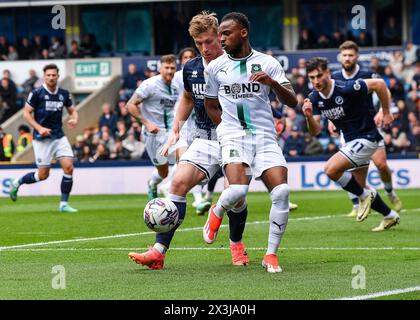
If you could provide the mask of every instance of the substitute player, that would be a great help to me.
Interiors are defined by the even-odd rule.
[[[371,156],[375,153],[382,138],[375,124],[372,110],[368,100],[369,94],[374,91],[378,96],[381,102],[383,111],[383,122],[380,126],[387,126],[394,120],[389,111],[389,97],[385,82],[381,79],[360,79],[343,82],[331,79],[330,72],[328,66],[328,60],[324,58],[313,58],[307,62],[307,75],[314,88],[305,102],[302,109],[306,118],[309,133],[314,136],[320,135],[321,127],[320,121],[322,115],[332,122],[338,130],[342,130],[346,144],[334,155],[328,161],[325,166],[325,171],[329,178],[336,182],[345,190],[357,195],[360,200],[359,210],[356,219],[359,223],[367,218],[371,208],[382,214],[384,218],[380,225],[372,231],[383,231],[399,223],[400,217],[396,212],[388,207],[374,189],[366,189],[366,177]],[[355,169],[352,174],[346,170]]]
[[[176,57],[173,55],[163,55],[160,60],[160,74],[145,80],[141,84],[136,90],[128,102],[126,106],[129,112],[137,121],[143,125],[142,131],[145,136],[146,148],[149,157],[156,168],[152,173],[152,176],[148,182],[148,196],[149,200],[153,199],[157,197],[157,187],[160,182],[168,176],[169,167],[168,164],[168,157],[165,157],[160,154],[161,149],[167,140],[170,129],[174,119],[174,107],[179,95],[178,89],[172,82],[176,69]],[[173,152],[169,160],[174,163],[175,159]]]
[[[216,137],[215,126],[208,116],[204,107],[204,95],[205,89],[204,68],[212,60],[223,54],[222,48],[218,39],[218,22],[216,14],[204,11],[191,19],[189,27],[189,32],[195,43],[201,55],[187,62],[183,69],[184,89],[170,138],[161,152],[165,154],[171,146],[178,142],[182,127],[194,108],[196,127],[196,137],[181,158],[172,182],[169,198],[177,207],[180,215],[178,225],[170,231],[165,233],[157,233],[155,245],[144,253],[129,252],[129,257],[135,262],[153,269],[162,269],[167,252],[176,230],[184,219],[186,210],[186,194],[193,187],[212,178],[220,170],[220,148]],[[248,264],[249,260],[242,240],[247,214],[247,207],[245,201],[229,213],[230,245],[232,264],[239,266]]]
[[[270,192],[272,203],[269,218],[270,222],[269,231],[268,248],[261,264],[271,273],[283,271],[278,263],[277,252],[288,221],[289,207],[289,187],[287,183],[287,173],[286,162],[277,141],[273,116],[269,100],[270,89],[283,103],[294,107],[297,103],[296,96],[279,62],[274,58],[252,49],[249,40],[250,25],[247,17],[243,13],[232,12],[223,17],[219,30],[222,46],[226,53],[209,63],[205,71],[207,76],[205,100],[205,107],[208,114],[217,127],[217,135],[221,148],[223,168],[230,186],[223,191],[217,203],[210,208],[208,219],[203,229],[203,237],[208,244],[214,242],[225,212],[232,209],[246,197],[252,175],[257,179],[261,179]]]
[[[354,41],[345,41],[340,47],[340,60],[343,68],[332,73],[332,79],[344,81],[362,79],[378,78],[380,76],[369,70],[363,68],[358,64],[359,52],[359,47]],[[402,207],[402,202],[396,194],[393,188],[391,169],[388,166],[384,142],[383,140],[380,140],[376,151],[371,158],[378,170],[386,193],[395,211],[399,212]],[[348,216],[356,216],[359,203],[359,199],[356,195],[349,193],[349,196],[353,203],[353,209]],[[369,110],[372,110],[372,114],[376,115],[377,111],[374,106],[372,98],[372,94],[368,94],[366,105],[369,105]],[[382,130],[379,127],[379,131],[383,137]],[[333,127],[328,127],[333,130]]]
[[[77,212],[78,210],[71,207],[68,203],[73,184],[73,152],[70,144],[62,129],[62,119],[63,109],[66,108],[70,116],[67,125],[71,130],[77,125],[78,119],[78,113],[73,105],[70,93],[68,91],[58,87],[59,69],[55,64],[49,64],[43,67],[44,75],[44,84],[39,88],[32,91],[28,97],[23,113],[24,118],[34,130],[33,133],[33,146],[36,164],[38,168],[37,171],[29,173],[20,178],[13,180],[9,194],[12,200],[16,202],[18,190],[22,184],[31,184],[45,180],[49,177],[50,167],[53,160],[58,160],[64,172],[61,184],[61,201],[59,207],[59,212]]]

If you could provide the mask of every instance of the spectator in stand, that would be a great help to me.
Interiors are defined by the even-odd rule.
[[[337,145],[333,139],[331,137],[327,145],[326,149],[324,153],[327,155],[332,155],[338,152],[339,150]]]
[[[26,38],[23,38],[21,44],[18,49],[18,53],[20,61],[21,60],[28,60],[32,58],[33,49],[30,43],[28,38],[24,37]]]
[[[301,76],[298,77],[296,82],[294,86],[293,84],[293,88],[296,94],[300,93],[301,94],[304,96],[307,96],[311,91],[309,88],[305,77],[301,75]]]
[[[387,21],[385,25],[382,29],[382,43],[379,45],[388,46],[397,45],[401,45],[401,30],[397,24],[396,19],[394,16],[389,16]]]
[[[127,101],[125,100],[119,100],[116,108],[118,120],[123,120],[127,129],[131,127],[132,121],[132,117],[129,113],[127,109],[125,106]]]
[[[287,156],[293,157],[302,155],[304,150],[304,141],[302,137],[298,127],[293,125],[290,136],[285,140],[285,142],[283,151],[286,157]]]
[[[117,131],[115,135],[116,139],[118,139],[121,141],[122,141],[127,137],[128,133],[127,128],[124,121],[122,120],[118,120],[117,123]]]
[[[97,146],[95,154],[89,159],[89,162],[94,162],[98,160],[102,161],[105,160],[109,160],[110,154],[110,153],[106,146],[104,142],[101,141]]]
[[[40,60],[41,58],[41,60],[45,60],[50,59],[49,53],[48,49],[42,49],[41,54]]]
[[[330,41],[327,35],[324,34],[320,36],[317,41],[317,48],[322,49],[330,48],[332,47],[330,43]]]
[[[398,50],[394,52],[393,53],[389,62],[389,64],[395,76],[396,77],[400,79],[403,77],[404,61],[403,62],[404,58],[403,55],[401,51]]]
[[[127,137],[122,143],[123,147],[130,152],[130,159],[141,159],[145,150],[145,144],[137,140],[134,133],[133,132],[129,132]]]
[[[343,34],[339,31],[335,31],[332,36],[331,40],[330,40],[332,48],[338,48],[345,40],[345,38]]]
[[[391,136],[393,145],[397,148],[397,152],[405,154],[409,151],[410,147],[410,142],[407,137],[407,134],[404,132],[400,130],[402,129],[398,126],[393,126],[391,129]]]
[[[291,73],[289,77],[288,77],[292,85],[292,86],[296,84],[297,80],[300,75],[299,70],[297,67],[293,67],[291,70]]]
[[[385,134],[384,139],[385,149],[387,154],[396,153],[398,152],[398,148],[393,144],[391,134],[387,134],[389,133]]]
[[[32,145],[32,136],[30,132],[30,128],[27,125],[23,124],[19,126],[18,130],[20,135],[18,139],[16,151],[17,151],[17,153],[23,152],[28,146]]]
[[[129,131],[129,133],[133,133],[135,137],[136,140],[141,141],[142,141],[141,126],[135,119],[132,119],[132,123],[131,127]]]
[[[12,135],[5,132],[4,131],[2,127],[0,127],[0,161],[9,161],[12,159],[15,149],[14,151],[15,148]]]
[[[83,52],[80,50],[78,42],[75,40],[74,39],[71,43],[70,52],[68,56],[70,58],[83,58],[84,56]]]
[[[89,145],[85,144],[82,149],[82,153],[79,159],[79,161],[84,163],[91,162],[92,156],[92,152]]]
[[[412,112],[416,113],[417,103],[418,100],[419,102],[419,97],[417,91],[418,90],[414,90],[410,91],[406,99],[407,109],[410,111],[408,112]]]
[[[371,59],[370,67],[374,72],[382,77],[383,77],[385,73],[384,72],[385,67],[381,65],[379,58],[378,58],[375,56],[374,55]]]
[[[413,78],[411,82],[411,86],[413,91],[420,91],[420,62],[417,62],[415,65],[415,72]]]
[[[2,78],[0,84],[0,123],[6,120],[12,115],[15,113],[16,109],[16,98],[17,100],[16,91],[11,86],[8,78]]]
[[[295,127],[298,128],[298,131],[303,132],[306,128],[306,123],[305,119],[303,115],[299,113],[297,113],[295,109],[290,107],[287,107],[285,111],[287,116],[286,122],[289,122],[291,127]]]
[[[6,69],[4,69],[3,72],[3,78],[5,78],[9,80],[9,85],[15,92],[17,91],[17,87],[14,81],[12,80],[10,70]]]
[[[299,74],[305,77],[306,77],[306,62],[305,58],[301,58],[298,60],[298,64]]]
[[[138,86],[140,81],[144,80],[145,77],[140,74],[137,69],[136,65],[132,63],[128,65],[128,73],[124,76],[123,81],[122,87],[124,90],[124,97],[128,99],[130,98]]]
[[[114,135],[116,131],[117,127],[116,125],[117,121],[117,117],[113,111],[109,103],[104,103],[102,107],[103,114],[101,116],[99,120],[99,127],[101,128],[106,125],[109,129],[111,135]]]
[[[355,41],[360,47],[368,47],[372,46],[372,40],[369,33],[365,32],[366,31],[361,31],[358,35]]]
[[[85,57],[97,57],[99,50],[100,52],[100,47],[97,45],[96,40],[93,34],[87,33],[89,34],[85,34],[82,38],[82,42],[80,43],[80,47]]]
[[[28,94],[35,88],[40,86],[35,86],[41,84],[40,83],[39,78],[36,74],[36,72],[34,69],[30,69],[29,72],[29,78],[25,80],[25,81],[22,85],[23,88],[26,94]],[[37,83],[38,81],[38,84]]]
[[[404,78],[406,83],[411,83],[413,77],[416,72],[415,68],[417,60],[417,55],[416,55],[418,47],[409,41],[406,45],[403,55],[404,57],[404,73],[403,71]]]
[[[48,50],[49,57],[52,59],[61,59],[66,58],[66,49],[65,45],[61,43],[60,39],[56,36],[52,36],[51,39],[51,45]]]
[[[304,146],[303,155],[312,156],[321,154],[323,150],[322,146],[318,140],[314,137],[308,133],[304,133]]]
[[[19,59],[18,53],[15,46],[15,45],[10,44],[12,45],[9,45],[8,50],[7,60],[10,61],[15,61]]]
[[[110,160],[129,160],[130,158],[130,151],[124,148],[122,142],[118,137],[115,141],[115,144],[113,150],[111,150],[110,155]]]
[[[111,135],[109,131],[103,129],[101,137],[101,142],[105,144],[106,147],[109,151],[110,152],[114,149],[115,141],[115,140]]]
[[[4,60],[3,61],[7,60],[8,50],[8,44],[7,40],[4,36],[0,36],[0,60]]]
[[[309,29],[305,28],[301,30],[298,44],[297,49],[300,50],[305,50],[314,48],[315,42],[314,38],[313,38],[312,34]]]
[[[42,53],[44,49],[47,49],[45,45],[43,44],[43,40],[41,36],[39,35],[35,35],[33,39],[32,52],[31,58],[34,59],[38,60],[39,59],[43,59],[43,55]],[[47,57],[48,55],[48,49],[47,52]]]

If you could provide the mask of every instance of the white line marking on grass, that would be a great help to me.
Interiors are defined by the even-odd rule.
[[[420,291],[420,286],[416,286],[416,287],[407,288],[403,289],[399,289],[374,293],[372,294],[357,296],[341,298],[333,299],[336,300],[365,300],[370,299],[387,296],[403,294],[403,293],[407,293],[411,292]]]
[[[420,247],[370,247],[337,247],[333,248],[325,247],[288,247],[278,249],[281,251],[284,250],[321,251],[420,251]],[[21,252],[31,252],[54,251],[125,251],[144,251],[149,249],[146,247],[128,248],[103,247],[105,248],[78,248],[70,247],[68,248],[19,248],[9,249],[6,251]],[[215,251],[217,250],[226,251],[231,249],[228,247],[171,247],[170,250],[173,251]],[[247,251],[262,251],[267,249],[265,248],[254,247],[250,248],[248,246]]]
[[[12,249],[29,247],[44,246],[48,245],[69,243],[80,242],[93,241],[111,239],[118,238],[122,238],[147,235],[154,235],[156,232],[150,231],[151,232],[146,232],[126,234],[119,234],[115,235],[105,236],[86,238],[80,238],[74,239],[43,242],[24,244],[0,247],[0,251]],[[289,221],[298,221],[319,220],[328,219],[336,217],[342,217],[346,215],[329,215],[327,216],[301,217],[302,218],[289,218]],[[177,232],[184,232],[202,230],[202,227],[194,227],[192,228],[185,228],[177,230]],[[264,224],[269,222],[267,221],[255,221],[253,222],[248,222],[247,225],[260,224]],[[220,228],[225,228],[229,225],[223,224]]]

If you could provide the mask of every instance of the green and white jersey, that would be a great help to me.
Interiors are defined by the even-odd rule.
[[[205,96],[208,98],[218,98],[222,111],[221,122],[217,128],[218,137],[236,137],[248,134],[259,134],[276,135],[273,116],[269,99],[270,87],[257,82],[251,82],[249,79],[252,74],[259,71],[263,71],[268,74],[271,78],[281,84],[290,84],[281,65],[275,58],[257,51],[253,50],[247,57],[240,59],[235,59],[226,53],[214,60],[210,62],[205,70],[206,80],[206,92]]]
[[[156,75],[142,82],[140,86],[136,90],[137,96],[142,100],[141,111],[144,118],[162,129],[167,129],[171,128],[174,118],[174,107],[180,93],[178,87],[172,82],[169,86],[165,83],[160,75]]]

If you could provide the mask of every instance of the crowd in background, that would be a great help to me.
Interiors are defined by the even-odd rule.
[[[142,81],[156,74],[150,70],[138,70],[134,64],[129,64],[126,75],[123,77],[117,105],[112,105],[107,103],[101,106],[103,113],[94,128],[85,128],[84,133],[78,136],[74,148],[76,158],[82,162],[94,162],[98,160],[115,160],[148,159],[140,125],[128,114],[125,106],[128,100]],[[369,67],[384,79],[392,95],[393,100],[391,111],[395,119],[391,126],[385,129],[385,134],[384,138],[386,150],[389,154],[420,154],[420,63],[418,55],[419,51],[415,45],[408,43],[403,51],[395,51],[388,65],[381,65],[379,59],[373,57]],[[306,128],[306,123],[301,109],[304,99],[312,91],[306,75],[306,61],[302,57],[296,66],[292,67],[288,76],[297,95],[298,103],[295,109],[281,104],[273,97],[271,103],[279,142],[286,157],[331,155],[338,151],[340,144],[340,137],[338,132],[329,132],[326,119],[322,120],[323,128],[321,134],[316,137],[310,136]],[[24,98],[32,89],[40,86],[42,82],[33,70],[29,70],[29,78],[19,86],[14,83],[7,69],[1,81],[0,90],[0,124],[18,109],[16,102],[19,95]],[[378,99],[374,97],[374,103],[379,104]]]

